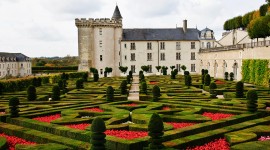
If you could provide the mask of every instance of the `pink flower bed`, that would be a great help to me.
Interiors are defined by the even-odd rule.
[[[85,110],[93,112],[103,112],[105,111],[99,108],[85,108],[87,109],[83,109]]]
[[[54,114],[56,115],[52,115],[40,117],[33,118],[33,120],[37,120],[38,121],[50,123],[50,122],[55,120],[61,117],[61,115],[59,114]]]
[[[204,112],[203,115],[203,116],[211,118],[213,120],[218,120],[230,117],[235,116],[233,114],[229,114],[217,113]]]
[[[82,130],[84,130],[89,126],[91,125],[88,123],[82,123],[80,124],[74,124],[64,125],[71,128]]]
[[[197,146],[192,148],[187,148],[187,150],[228,150],[230,149],[229,144],[225,139],[217,139],[213,141],[208,143],[201,146]]]
[[[7,139],[8,149],[9,150],[15,150],[15,145],[18,144],[31,145],[36,144],[36,143],[24,140],[24,139],[16,137],[17,136],[10,136],[3,133],[0,133],[0,137],[5,137]]]
[[[150,81],[149,84],[154,85],[158,84],[158,82],[156,81]]]
[[[118,130],[106,130],[105,134],[108,135],[117,137],[125,139],[130,139],[128,140],[132,139],[139,138],[143,137],[148,136],[148,132],[144,131],[134,131]]]
[[[191,126],[197,123],[187,123],[181,122],[183,123],[171,122],[166,122],[169,124],[173,126],[175,130],[176,129],[183,128],[189,126]]]
[[[164,110],[170,110],[171,108],[167,106],[165,106],[161,109]]]
[[[130,103],[132,104],[121,104],[124,106],[132,106],[130,107],[138,106],[138,104],[134,103]]]
[[[218,84],[225,84],[225,82],[218,80],[216,80],[215,83]]]
[[[262,136],[257,140],[262,141],[270,140],[270,136]]]

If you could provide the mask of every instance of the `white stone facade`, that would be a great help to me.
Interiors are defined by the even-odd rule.
[[[18,53],[4,53],[0,52],[0,78],[5,78],[6,76],[21,77],[27,76],[32,74],[32,69],[31,59],[28,57],[22,54]]]

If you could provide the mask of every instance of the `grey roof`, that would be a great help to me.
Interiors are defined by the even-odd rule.
[[[6,57],[12,58],[16,57],[16,61],[23,62],[21,61],[26,61],[27,57],[28,59],[30,58],[21,53],[14,53],[0,52],[0,57],[3,57],[8,58]]]
[[[122,19],[122,17],[119,9],[117,5],[116,5],[112,18],[117,19]]]
[[[214,31],[206,27],[205,29],[201,30],[201,32],[204,32],[209,31],[213,32]]]
[[[187,31],[188,32],[184,33],[183,28],[169,28],[165,29],[123,29],[123,41],[154,41],[158,40],[163,41],[176,41],[180,40],[189,41],[198,41],[199,39],[199,30],[191,28],[187,29]]]

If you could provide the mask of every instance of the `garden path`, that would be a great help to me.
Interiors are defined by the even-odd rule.
[[[133,76],[132,84],[129,92],[128,100],[135,100],[139,101],[139,77],[137,76]]]

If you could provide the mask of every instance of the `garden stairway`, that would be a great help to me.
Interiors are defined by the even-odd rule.
[[[139,77],[137,76],[133,76],[132,84],[130,89],[129,92],[128,100],[135,100],[139,101]]]

